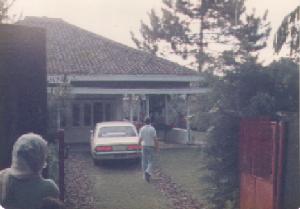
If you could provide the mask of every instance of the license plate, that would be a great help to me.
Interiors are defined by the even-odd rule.
[[[116,151],[123,151],[127,150],[127,146],[121,145],[115,145],[114,147],[113,145],[113,150]]]

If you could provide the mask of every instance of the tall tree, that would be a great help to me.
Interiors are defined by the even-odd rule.
[[[216,57],[222,55],[223,51],[230,50],[231,53],[246,52],[253,52],[263,48],[270,30],[269,25],[265,18],[257,17],[254,12],[250,15],[246,14],[246,10],[244,4],[244,0],[163,0],[163,6],[161,10],[161,15],[158,15],[156,11],[152,10],[149,14],[149,24],[141,22],[140,32],[141,38],[139,39],[135,34],[131,33],[132,39],[138,47],[151,53],[166,56],[173,54],[189,61],[191,66],[201,71],[209,67],[205,64],[213,63]],[[237,57],[236,62],[242,62],[244,58]]]
[[[14,4],[16,0],[0,0],[0,24],[12,22],[15,20],[15,16],[14,15],[10,15],[9,12]]]
[[[273,45],[274,49],[276,53],[279,53],[286,44],[288,45],[289,50],[290,54],[295,60],[299,62],[300,60],[300,9],[300,5],[299,5],[284,18],[275,35]]]

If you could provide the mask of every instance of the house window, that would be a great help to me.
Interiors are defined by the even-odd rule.
[[[91,124],[92,108],[91,104],[84,104],[84,125],[86,126],[90,126]]]
[[[80,105],[78,104],[73,104],[72,107],[72,125],[75,126],[79,126],[80,124]]]

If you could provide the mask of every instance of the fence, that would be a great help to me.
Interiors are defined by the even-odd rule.
[[[300,158],[299,133],[299,115],[297,114],[291,113],[286,115],[283,119],[286,129],[286,136],[285,134],[286,141],[285,158],[284,162],[283,175],[283,184],[282,205],[282,209],[296,209],[300,208],[300,161],[299,156]]]
[[[299,119],[297,115],[283,117],[278,121],[272,121],[265,118],[243,119],[241,123],[240,136],[240,209],[298,209],[300,206],[300,180],[299,157]]]

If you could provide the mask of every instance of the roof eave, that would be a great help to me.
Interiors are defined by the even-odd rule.
[[[203,81],[204,77],[203,76],[199,74],[191,75],[178,75],[160,74],[138,75],[129,75],[118,74],[114,75],[69,75],[65,76],[61,75],[48,75],[48,82],[51,83],[61,83],[65,80],[69,81],[67,82],[74,81],[167,81],[165,82],[171,81],[186,82],[190,82]]]
[[[71,89],[71,94],[76,95],[107,95],[105,94],[112,95],[116,95],[137,94],[150,94],[157,95],[166,94],[170,95],[189,94],[205,94],[209,92],[211,90],[208,88],[204,88],[198,87],[188,88],[168,89],[169,88],[159,89],[106,89],[96,88],[80,87],[76,87]]]

